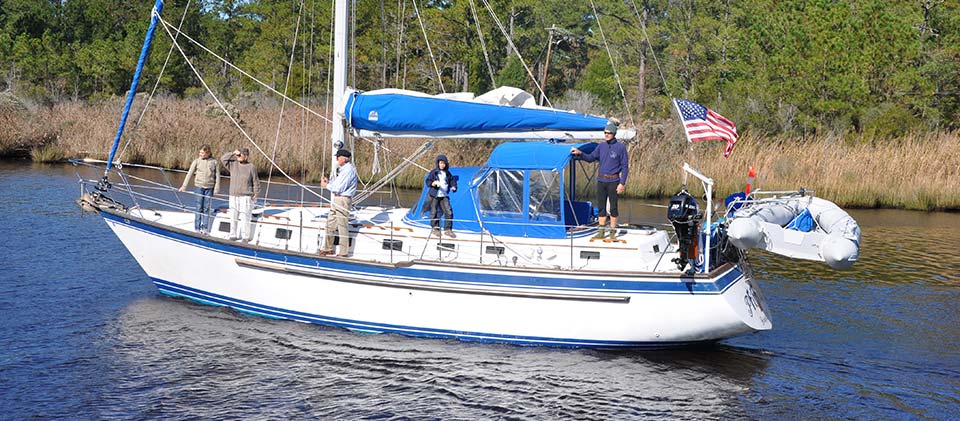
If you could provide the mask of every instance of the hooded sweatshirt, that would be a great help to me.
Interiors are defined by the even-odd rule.
[[[448,159],[445,155],[441,154],[437,156],[435,167],[427,176],[424,184],[429,188],[428,195],[431,197],[447,197],[452,192],[457,191],[457,181],[450,172]],[[445,169],[441,170],[438,165],[441,161],[445,163]],[[439,186],[434,186],[434,182],[438,182]]]

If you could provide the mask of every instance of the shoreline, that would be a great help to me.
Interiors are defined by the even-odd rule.
[[[891,140],[873,140],[855,136],[760,136],[747,131],[741,136],[730,158],[722,158],[723,141],[687,144],[677,121],[647,123],[638,128],[638,138],[628,143],[630,170],[625,197],[666,199],[682,186],[681,166],[685,162],[717,181],[714,188],[717,199],[742,190],[751,164],[758,172],[752,188],[767,190],[789,190],[806,189],[845,208],[881,208],[928,211],[960,211],[960,132],[939,132],[910,134]],[[252,146],[224,116],[206,111],[202,100],[157,99],[152,101],[150,111],[142,121],[129,123],[117,154],[124,161],[186,170],[201,144],[208,142],[216,153],[243,145],[252,148],[251,158],[263,176],[271,172],[266,158],[255,145],[281,163],[285,172],[308,182],[318,181],[330,165],[329,123],[288,112],[278,130],[279,109],[241,104],[236,106],[238,119],[257,144]],[[60,162],[70,158],[105,159],[116,130],[119,99],[92,104],[69,102],[31,112],[0,111],[0,160],[29,159],[34,162]],[[373,180],[372,167],[375,154],[386,171],[422,144],[420,139],[384,139],[376,153],[371,140],[347,140],[362,180]],[[488,140],[433,140],[434,148],[416,162],[429,170],[437,153],[447,154],[453,166],[481,166],[497,142]],[[420,188],[425,172],[413,165],[398,176],[394,185],[405,188]]]

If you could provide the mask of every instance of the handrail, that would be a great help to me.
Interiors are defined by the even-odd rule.
[[[568,226],[567,235],[569,246],[560,242],[549,248],[548,259],[539,258],[536,251],[538,244],[536,240],[507,241],[490,231],[495,225],[530,226],[525,221],[483,221],[477,213],[476,219],[458,218],[454,222],[480,224],[479,237],[471,235],[468,241],[459,244],[470,244],[469,248],[456,247],[460,257],[454,260],[484,263],[490,257],[485,252],[487,246],[503,247],[508,252],[487,263],[531,268],[535,267],[554,268],[564,270],[582,270],[590,267],[588,262],[576,259],[578,250],[598,250],[597,248],[613,250],[636,250],[636,246],[631,246],[617,242],[608,244],[592,242],[586,243],[581,240],[591,234],[596,224]],[[142,165],[133,165],[126,168],[118,166],[113,169],[119,179],[114,187],[118,194],[128,196],[132,206],[117,202],[127,209],[139,209],[143,211],[157,211],[170,210],[197,215],[197,209],[190,204],[191,200],[181,200],[178,184],[161,168]],[[281,202],[300,203],[293,200],[271,199],[279,205],[267,205],[258,207],[258,224],[294,229],[300,227],[297,241],[279,241],[274,244],[272,238],[260,237],[251,245],[256,246],[262,241],[272,242],[267,247],[277,247],[282,250],[300,253],[313,249],[311,236],[316,229],[318,250],[324,229],[321,217],[324,211],[300,208],[300,218],[293,214],[286,221],[273,220],[273,215],[266,211],[273,209],[293,209]],[[400,253],[399,261],[418,259],[442,262],[450,260],[450,255],[443,251],[435,256],[426,249]],[[97,186],[97,179],[84,178],[80,167],[90,167],[95,171],[103,161],[89,160],[71,160],[77,168],[78,181],[82,186]],[[135,175],[125,171],[133,167],[146,168],[162,172],[154,180],[143,174]],[[396,220],[406,216],[394,212],[389,221],[389,238],[393,240],[397,238],[393,228]],[[380,238],[375,230],[358,233],[368,240]],[[616,229],[626,232],[642,231],[650,228],[623,226]],[[214,208],[222,209],[226,200],[221,196],[214,198]],[[666,243],[660,254],[660,259],[675,248]],[[396,263],[398,259],[397,253],[391,248],[389,255],[389,263]],[[406,220],[414,228],[426,228],[417,220]],[[650,266],[650,271],[658,271],[660,263]],[[422,239],[423,235],[412,231],[411,236]],[[425,247],[432,247],[437,242],[428,240]],[[564,262],[565,258],[565,250],[569,250],[569,262]],[[198,193],[187,191],[188,197],[196,197]],[[440,236],[441,241],[447,242],[446,236]],[[379,259],[386,259],[387,255],[380,255]],[[258,229],[258,234],[265,234]],[[464,239],[450,241],[458,242]]]
[[[714,184],[713,180],[704,175],[691,167],[687,163],[683,163],[683,169],[684,173],[683,180],[683,184],[686,185],[686,174],[689,174],[699,179],[705,191],[706,197],[706,224],[704,225],[702,233],[705,233],[706,241],[705,239],[706,246],[700,251],[704,257],[704,264],[702,269],[702,273],[707,273],[710,269],[710,258],[712,214],[712,189]]]

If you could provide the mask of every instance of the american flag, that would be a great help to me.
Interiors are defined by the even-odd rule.
[[[735,124],[731,121],[709,109],[692,101],[681,99],[673,99],[683,122],[685,131],[688,141],[695,142],[710,140],[726,140],[727,144],[724,150],[724,157],[728,157],[731,153],[738,136]]]

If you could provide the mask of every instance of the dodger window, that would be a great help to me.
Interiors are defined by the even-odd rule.
[[[532,170],[530,173],[530,189],[529,212],[530,220],[537,221],[560,221],[560,174],[555,170]]]
[[[523,217],[523,209],[524,175],[522,170],[497,170],[491,172],[478,187],[478,196],[480,203],[480,209],[483,216],[487,217],[514,218],[518,219]]]

